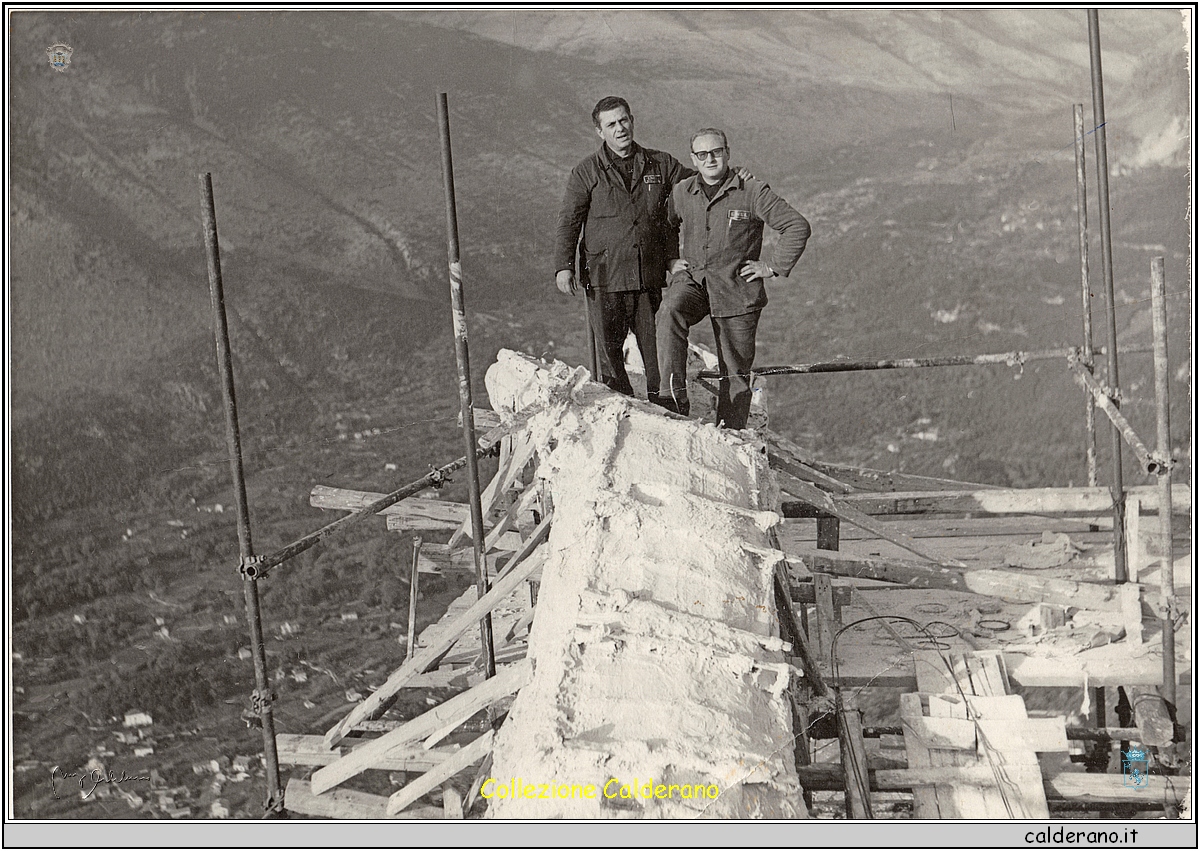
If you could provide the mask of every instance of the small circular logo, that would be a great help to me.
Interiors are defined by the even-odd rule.
[[[46,48],[46,53],[49,61],[54,69],[63,73],[70,64],[73,48],[66,44],[56,44]]]

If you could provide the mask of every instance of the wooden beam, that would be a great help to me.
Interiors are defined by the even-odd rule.
[[[1100,487],[996,489],[974,491],[906,492],[855,494],[831,498],[838,505],[851,508],[869,516],[945,513],[970,513],[999,515],[1028,514],[1070,515],[1075,514],[1100,514],[1111,511],[1112,501],[1109,489]],[[834,513],[825,506],[805,496],[802,503],[784,502],[781,508],[783,515],[790,518],[818,517],[821,513]],[[1126,489],[1127,495],[1137,495],[1144,513],[1157,513],[1159,503],[1158,490],[1155,486],[1140,486]],[[1172,485],[1172,513],[1186,515],[1191,513],[1190,485]]]
[[[818,573],[813,575],[813,584],[815,595],[815,616],[811,624],[816,634],[814,638],[820,662],[824,665],[832,665],[832,644],[834,635],[840,626],[834,603],[832,583],[830,575]]]
[[[494,734],[493,729],[486,732],[439,765],[391,795],[387,805],[387,815],[394,815],[402,811],[420,797],[474,763],[482,759],[491,751]]]
[[[1142,805],[1147,809],[1159,808],[1164,797],[1173,794],[1167,782],[1178,779],[1154,775],[1148,775],[1149,787],[1126,787],[1120,774],[1095,774],[1062,771],[1047,774],[1041,779],[1049,802],[1070,801],[1096,805],[1098,809],[1107,804]],[[994,774],[989,782],[984,773],[992,774],[989,768],[977,766],[911,769],[870,768],[868,772],[872,791],[911,791],[932,781],[971,783],[994,782]],[[823,763],[796,767],[803,788],[815,791],[842,791],[844,770],[839,763]],[[1177,787],[1174,794],[1180,794]]]
[[[1071,657],[1040,657],[1011,653],[1004,654],[1004,660],[1011,682],[1026,688],[1058,687],[1067,688],[1081,688],[1085,683],[1090,686],[1114,687],[1120,685],[1160,685],[1162,681],[1162,668],[1160,660],[1151,657],[1116,659],[1109,656],[1092,659],[1085,653]],[[911,691],[918,687],[912,660],[908,659],[889,666],[881,673],[877,664],[840,662],[837,683],[843,687],[866,688],[890,688]],[[833,682],[828,666],[821,668],[821,675]],[[800,668],[800,660],[796,657],[795,664]],[[1190,676],[1190,669],[1186,669],[1186,675]]]
[[[1054,603],[1097,611],[1122,611],[1122,601],[1119,587],[992,569],[966,570],[928,565],[917,562],[883,557],[864,557],[813,549],[799,549],[792,555],[800,560],[809,571],[853,578],[881,580],[914,587],[976,593],[1018,603]]]
[[[888,528],[889,524],[874,520],[849,502],[853,497],[848,497],[835,501],[829,494],[806,482],[797,481],[794,486],[801,498],[811,505],[858,527],[866,530],[911,552],[928,561],[938,564],[946,564],[958,567],[964,566],[955,560],[943,560],[929,554],[910,537],[901,532]]]
[[[785,451],[778,448],[774,451],[768,451],[768,457],[769,465],[776,470],[784,472],[798,480],[808,482],[819,486],[828,491],[843,494],[848,494],[854,491],[852,487],[788,455]]]
[[[461,724],[480,710],[517,691],[527,682],[532,670],[532,664],[525,660],[501,671],[496,676],[465,692],[461,693],[400,727],[356,749],[349,754],[315,772],[312,777],[312,791],[319,795],[367,769],[375,767],[376,760],[398,746],[404,746],[431,735],[456,720]]]
[[[401,517],[406,529],[417,531],[440,531],[455,528],[467,518],[469,507],[465,504],[421,497],[410,497],[381,510],[380,515]],[[385,494],[317,485],[310,491],[310,505],[315,508],[354,511],[361,510],[382,498]]]
[[[322,796],[313,795],[308,781],[291,778],[288,783],[285,792],[285,805],[287,810],[295,813],[328,819],[369,820],[390,818],[403,819],[441,819],[445,816],[441,807],[419,807],[391,816],[387,814],[388,797],[352,790],[337,790]]]
[[[527,558],[549,534],[552,515],[548,515],[507,565],[506,572],[498,578],[489,591],[442,631],[434,643],[420,650],[390,676],[386,682],[368,698],[357,706],[350,714],[326,733],[325,742],[331,747],[339,743],[356,723],[372,715],[411,678],[426,671],[444,657],[461,635],[497,606],[536,570],[540,567],[540,560]]]
[[[855,490],[876,492],[902,489],[915,491],[926,490],[938,491],[953,490],[985,490],[996,486],[979,483],[962,482],[950,479],[930,477],[892,471],[885,471],[819,460],[810,452],[775,432],[765,429],[760,431],[765,441],[787,452],[790,457],[816,471],[822,473]]]
[[[320,766],[332,764],[346,754],[369,743],[372,739],[344,740],[341,746],[332,750],[325,747],[323,737],[319,735],[277,734],[276,743],[280,764]],[[419,747],[390,749],[385,756],[377,761],[377,768],[396,771],[424,772],[439,764],[455,751],[448,748],[426,749]]]
[[[839,722],[839,740],[844,769],[847,818],[856,819],[874,819],[871,804],[867,757],[862,727],[862,717],[852,694],[839,694],[838,718]]]

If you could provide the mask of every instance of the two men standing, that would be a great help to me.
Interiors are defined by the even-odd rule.
[[[759,315],[767,300],[762,280],[789,272],[803,251],[810,232],[808,222],[762,182],[729,168],[729,145],[721,130],[703,129],[692,140],[692,159],[699,173],[683,166],[668,153],[640,147],[633,140],[633,117],[625,100],[611,96],[598,102],[591,116],[604,146],[571,171],[556,234],[556,287],[565,294],[575,294],[577,249],[580,281],[586,288],[592,333],[600,350],[600,381],[620,392],[633,395],[624,365],[623,342],[632,329],[645,365],[649,399],[677,412],[687,414],[686,365],[688,328],[711,314],[722,376],[716,417],[730,428],[744,428],[750,407],[750,377]],[[759,260],[764,221],[783,234],[770,265]],[[663,303],[668,267],[672,275]],[[664,316],[654,323],[661,302]]]

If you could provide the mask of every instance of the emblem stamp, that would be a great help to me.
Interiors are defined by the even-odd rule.
[[[1143,789],[1148,787],[1148,755],[1146,751],[1134,748],[1122,753],[1123,786]]]
[[[52,67],[59,72],[64,72],[70,63],[73,49],[70,45],[59,43],[47,48],[45,52]]]

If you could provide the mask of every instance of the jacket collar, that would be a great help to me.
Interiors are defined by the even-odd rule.
[[[745,180],[731,168],[727,174],[718,191],[708,203],[714,202],[732,189],[743,189]],[[693,195],[704,195],[701,186],[704,178],[698,173],[688,178],[684,184],[684,190]]]
[[[606,143],[602,143],[597,155],[601,166],[605,168],[609,168],[614,167],[614,163],[615,155]],[[643,148],[636,141],[632,143],[631,152],[634,157],[635,169],[635,173],[640,174],[645,164],[646,156]]]

